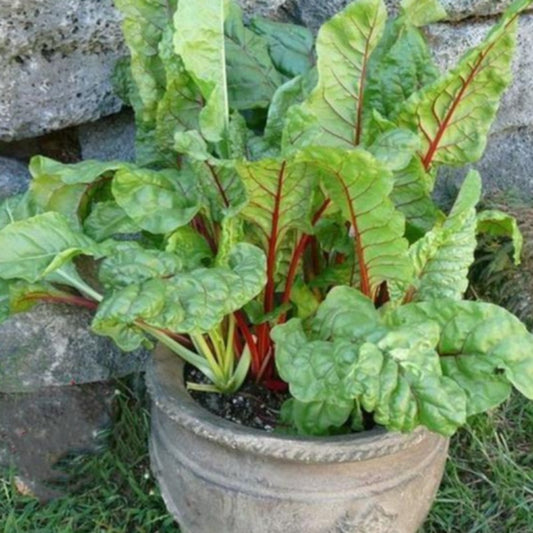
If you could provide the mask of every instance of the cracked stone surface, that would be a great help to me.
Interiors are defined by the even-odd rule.
[[[36,497],[43,502],[62,495],[69,477],[68,467],[58,468],[58,463],[73,455],[98,452],[105,442],[102,433],[111,423],[111,409],[114,386],[108,383],[96,383],[76,386],[52,387],[31,393],[6,394],[0,393],[0,466],[14,468],[16,473],[15,482],[19,492]]]
[[[48,304],[41,304],[28,311],[13,315],[0,325],[0,392],[29,392],[44,388],[103,381],[143,370],[149,354],[147,350],[142,349],[128,353],[120,351],[109,338],[93,334],[89,329],[92,316],[89,311],[66,305]]]

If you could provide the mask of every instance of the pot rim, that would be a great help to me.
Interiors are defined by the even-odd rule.
[[[183,361],[160,342],[155,349],[146,369],[146,381],[153,405],[178,425],[205,439],[217,442],[227,447],[252,454],[259,454],[279,459],[309,463],[332,463],[362,461],[395,454],[416,445],[429,436],[437,437],[421,426],[409,434],[389,432],[383,428],[376,428],[360,433],[327,437],[300,436],[275,434],[241,425],[224,419],[212,413],[197,403],[188,393],[183,379],[184,365]]]

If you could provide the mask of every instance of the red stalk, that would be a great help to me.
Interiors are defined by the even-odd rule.
[[[51,303],[62,303],[71,305],[75,305],[86,308],[92,310],[96,310],[98,307],[98,303],[92,300],[87,299],[79,296],[71,295],[59,296],[53,295],[43,292],[34,292],[36,293],[31,293],[23,297],[22,300],[40,300],[44,302]]]
[[[295,278],[298,265],[311,238],[311,235],[304,234],[301,238],[294,250],[291,259],[284,292],[281,301],[282,305],[289,302],[292,288]],[[314,215],[312,219],[312,226],[315,226],[320,219],[331,202],[331,199],[326,199],[318,210]],[[284,323],[286,318],[286,312],[278,318],[278,323]]]
[[[245,340],[250,350],[252,362],[251,365],[252,374],[255,375],[258,373],[261,365],[260,358],[257,346],[255,341],[247,325],[245,320],[240,311],[236,311],[234,315],[237,322],[237,325]]]

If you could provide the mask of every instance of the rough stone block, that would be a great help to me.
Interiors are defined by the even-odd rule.
[[[27,189],[30,179],[30,175],[27,168],[27,165],[17,160],[0,156],[0,202],[7,197],[23,192]]]
[[[133,114],[128,110],[79,127],[79,139],[83,159],[116,160],[129,161],[133,162],[135,159],[135,128]]]
[[[529,13],[521,17],[518,36],[518,47],[513,67],[514,77],[512,84],[503,99],[497,120],[491,132],[496,133],[507,129],[533,125],[533,57],[530,51],[533,49],[533,14]],[[436,61],[441,69],[446,70],[453,66],[462,55],[470,48],[480,43],[486,35],[496,19],[490,19],[481,21],[470,21],[457,24],[449,24],[441,23],[430,26],[427,31],[428,38]]]
[[[143,370],[149,354],[143,349],[128,353],[120,351],[109,338],[95,335],[89,330],[92,314],[87,310],[65,305],[49,304],[40,304],[29,311],[13,315],[0,325],[0,392],[22,392],[33,391],[41,388],[102,381]]]
[[[93,453],[99,450],[102,443],[100,432],[109,427],[114,386],[108,383],[97,383],[78,386],[54,387],[32,393],[18,394],[0,394],[0,466],[14,468],[16,473],[15,481],[19,491],[46,501],[62,494],[61,486],[69,479],[69,472],[57,470],[57,463],[68,455],[83,453]]]
[[[0,0],[0,68],[2,75],[0,82],[0,140],[9,141],[15,139],[34,136],[71,125],[90,121],[119,110],[122,103],[113,93],[110,78],[116,60],[126,53],[121,34],[118,15],[111,0],[64,0],[60,2],[53,0]]]

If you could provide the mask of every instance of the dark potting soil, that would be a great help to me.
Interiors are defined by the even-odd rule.
[[[252,383],[246,383],[239,391],[233,394],[224,394],[208,392],[204,392],[189,390],[191,397],[207,410],[216,415],[241,425],[270,432],[279,426],[279,415],[282,403],[291,396],[287,393],[280,393]],[[185,381],[189,382],[205,384],[209,382],[201,372],[187,364],[185,371]]]

